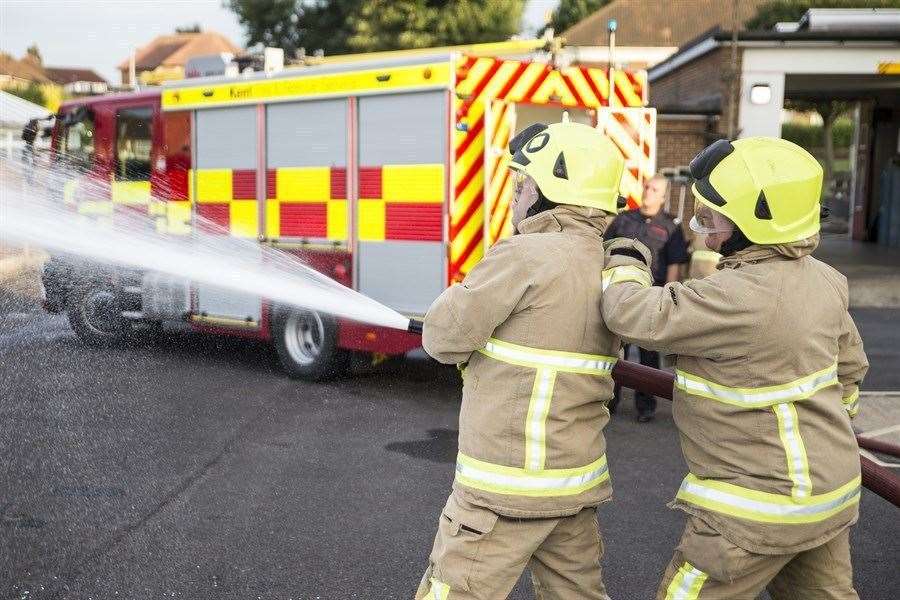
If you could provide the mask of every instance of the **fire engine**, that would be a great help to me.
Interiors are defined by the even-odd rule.
[[[215,223],[224,234],[251,239],[291,254],[321,272],[411,317],[421,316],[445,287],[462,279],[490,246],[511,233],[509,215],[512,190],[506,145],[512,135],[534,122],[558,122],[565,110],[571,119],[601,127],[620,147],[628,163],[621,191],[631,205],[638,203],[643,181],[655,168],[655,113],[647,104],[646,72],[554,65],[554,60],[511,58],[508,47],[486,46],[446,52],[389,53],[267,73],[244,74],[233,78],[186,79],[154,90],[71,101],[60,106],[52,144],[61,159],[79,164],[91,179],[109,182],[109,197],[79,197],[77,181],[64,194],[80,214],[113,221],[124,212],[143,211],[162,235],[185,235],[204,222]],[[333,318],[329,315],[276,306],[266,300],[198,283],[186,283],[152,272],[85,277],[75,266],[56,261],[45,272],[48,308],[67,312],[77,335],[90,344],[108,344],[136,327],[179,319],[198,331],[271,340],[288,374],[316,380],[340,372],[353,352],[397,356],[421,345],[418,335]],[[526,47],[534,51],[543,40]]]

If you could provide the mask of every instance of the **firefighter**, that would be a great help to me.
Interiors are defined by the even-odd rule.
[[[599,309],[604,231],[616,212],[624,159],[610,140],[589,126],[566,122],[528,127],[510,142],[511,166],[515,184],[511,218],[516,234],[492,247],[461,284],[451,286],[433,303],[424,320],[423,347],[440,362],[460,364],[463,369],[463,397],[459,422],[459,446],[453,490],[443,509],[428,567],[415,598],[461,600],[506,598],[527,565],[539,598],[607,599],[600,571],[602,547],[595,508],[612,496],[602,431],[610,417],[605,405],[612,396],[611,372],[620,343],[603,325]]]
[[[633,240],[609,240],[601,306],[606,327],[630,342],[677,355],[673,410],[688,471],[672,505],[688,514],[685,530],[658,591],[658,599],[754,598],[766,587],[773,598],[854,598],[848,529],[857,519],[861,485],[858,450],[850,420],[858,411],[858,387],[868,367],[859,334],[848,312],[848,286],[843,275],[810,256],[819,240],[822,169],[816,160],[800,147],[780,139],[757,137],[734,141],[720,140],[703,151],[690,163],[698,207],[690,226],[707,237],[707,247],[723,254],[717,272],[703,279],[651,288],[648,250]]]

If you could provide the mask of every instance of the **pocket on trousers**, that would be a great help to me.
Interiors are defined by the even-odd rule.
[[[434,577],[449,585],[452,590],[469,591],[469,580],[473,566],[479,557],[480,546],[484,539],[491,534],[499,517],[490,510],[461,501],[451,495],[440,517],[437,537],[430,560],[433,566]]]
[[[745,575],[752,563],[752,554],[733,544],[700,519],[696,517],[689,517],[685,533],[677,549],[685,559],[698,569],[706,573],[711,579],[724,583],[731,583]]]

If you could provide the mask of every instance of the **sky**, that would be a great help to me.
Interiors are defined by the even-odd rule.
[[[221,0],[0,0],[0,50],[21,58],[29,46],[36,43],[46,66],[92,68],[112,83],[120,83],[120,75],[115,66],[128,57],[133,48],[144,45],[158,35],[172,33],[176,27],[199,23],[202,28],[218,31],[240,46],[245,43],[243,32],[232,12],[222,7]],[[545,13],[554,8],[558,0],[527,0],[523,29],[532,31],[543,22]]]

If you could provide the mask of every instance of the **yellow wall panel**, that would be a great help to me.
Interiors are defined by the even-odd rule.
[[[385,165],[382,170],[382,198],[387,201],[396,202],[428,202],[439,203],[443,201],[444,193],[444,166],[440,164],[426,164],[422,165]]]
[[[196,179],[197,191],[197,203],[224,202],[230,201],[233,197],[232,190],[232,171],[229,169],[201,169],[196,171],[194,175]]]
[[[364,241],[384,241],[385,237],[385,204],[384,200],[375,200],[361,199],[358,204],[359,234],[359,240]]]
[[[338,241],[345,241],[348,237],[348,205],[346,200],[330,200],[327,204],[327,236],[329,240]]]
[[[257,202],[254,200],[235,200],[230,203],[230,230],[232,235],[243,237],[256,237],[258,233],[258,217]]]
[[[276,192],[278,200],[287,201],[302,201],[323,202],[330,199],[330,167],[298,167],[296,168],[279,168],[276,172]]]
[[[273,199],[268,199],[266,202],[266,221],[265,234],[267,238],[276,238],[280,237],[280,201]]]

